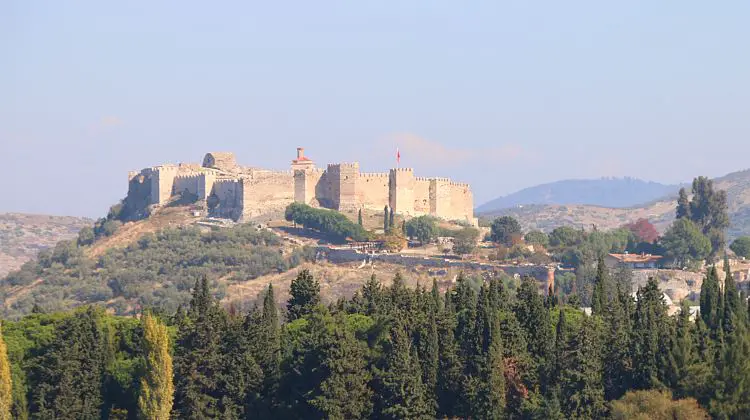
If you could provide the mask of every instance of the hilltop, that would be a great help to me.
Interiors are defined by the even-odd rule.
[[[648,218],[661,232],[673,221],[676,204],[676,190],[675,192],[642,204],[626,208],[616,208],[601,206],[579,204],[575,205],[541,204],[516,207],[479,213],[480,218],[488,219],[508,214],[517,218],[525,230],[538,229],[549,231],[560,226],[571,226],[589,228],[595,225],[600,229],[612,229],[641,218]],[[714,179],[715,187],[727,192],[730,219],[731,223],[728,233],[729,238],[750,234],[750,170],[743,170]]]
[[[533,186],[508,195],[494,199],[478,207],[477,212],[491,212],[526,205],[588,205],[612,208],[625,208],[652,201],[677,192],[680,186],[668,185],[631,178],[602,178],[600,179],[565,180]]]
[[[12,271],[19,269],[24,263],[34,258],[40,250],[52,247],[59,241],[74,238],[81,228],[92,225],[94,220],[86,218],[66,216],[57,216],[15,213],[1,213],[0,218],[0,278]]]

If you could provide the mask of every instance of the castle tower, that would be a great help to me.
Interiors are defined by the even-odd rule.
[[[292,171],[301,170],[307,170],[312,169],[316,166],[313,161],[304,155],[304,147],[299,147],[296,149],[297,153],[297,159],[292,160],[291,167]]]
[[[395,213],[410,215],[414,214],[414,178],[413,169],[409,168],[396,168],[389,171],[389,205]]]

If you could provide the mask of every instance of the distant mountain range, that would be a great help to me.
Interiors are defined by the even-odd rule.
[[[626,178],[583,181],[564,181],[532,187],[493,201],[479,207],[476,212],[480,218],[489,219],[504,215],[511,215],[517,218],[525,230],[536,229],[548,231],[563,225],[586,228],[596,226],[600,229],[609,229],[618,227],[641,218],[646,218],[656,225],[657,229],[664,231],[674,218],[678,186],[670,186]],[[750,234],[750,170],[743,170],[714,179],[715,188],[727,191],[730,221],[728,235],[730,239]],[[661,196],[655,195],[659,188],[653,186],[660,186],[664,188]],[[587,185],[591,186],[592,192],[586,193],[582,191]],[[613,191],[599,191],[609,184]],[[623,194],[619,200],[611,198],[617,194]],[[643,192],[637,192],[637,185],[643,186]],[[640,203],[632,202],[638,198],[642,199]],[[502,203],[516,203],[504,207]],[[566,202],[560,197],[567,197],[570,201]],[[513,196],[517,197],[516,201],[509,200]],[[536,191],[536,202],[532,200]],[[583,204],[587,202],[596,204]]]
[[[491,212],[523,205],[590,205],[614,208],[625,208],[643,204],[677,192],[680,186],[675,185],[668,185],[631,178],[602,178],[586,180],[565,180],[529,187],[509,195],[497,198],[479,206],[476,210],[480,213]]]

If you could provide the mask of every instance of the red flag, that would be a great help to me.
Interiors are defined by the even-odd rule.
[[[397,164],[400,164],[400,152],[398,148],[397,149]]]

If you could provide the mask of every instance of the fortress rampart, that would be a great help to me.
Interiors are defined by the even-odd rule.
[[[380,211],[386,206],[407,217],[429,215],[449,220],[459,220],[477,224],[473,214],[473,197],[469,185],[444,178],[415,177],[412,168],[395,168],[383,173],[362,173],[357,162],[328,164],[325,169],[316,167],[313,161],[304,156],[304,150],[300,147],[289,171],[277,171],[240,166],[232,153],[214,152],[206,154],[202,164],[160,165],[128,173],[129,188],[125,203],[131,214],[147,214],[149,206],[163,206],[178,197],[185,199],[206,202],[210,216],[241,220],[284,210],[288,204],[295,202],[339,210],[353,210],[364,209]]]

